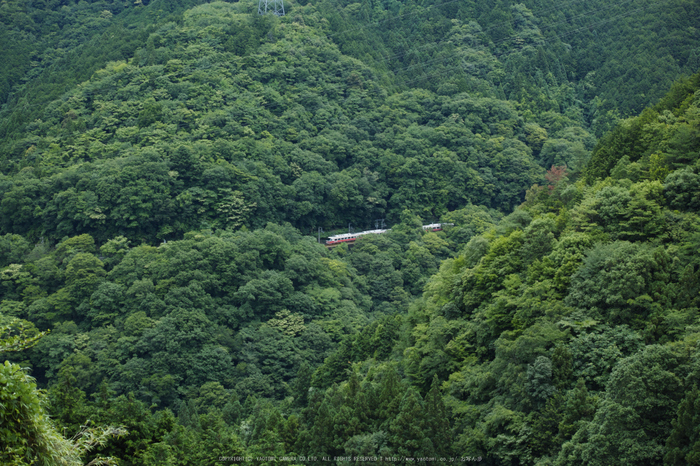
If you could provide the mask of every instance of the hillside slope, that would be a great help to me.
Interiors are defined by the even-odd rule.
[[[257,17],[255,2],[152,1],[118,4],[107,1],[22,2],[8,0],[0,5],[0,58],[14,66],[0,69],[0,346],[50,330],[33,348],[10,356],[4,370],[23,390],[34,426],[68,449],[57,432],[79,432],[87,421],[129,429],[83,456],[115,456],[124,464],[210,464],[222,456],[480,457],[485,464],[683,464],[696,462],[699,304],[700,74],[679,80],[656,102],[681,72],[697,71],[697,2],[666,0],[659,2],[438,2],[288,3],[286,17]],[[323,231],[368,228],[383,222],[392,230],[329,250],[316,241]],[[30,450],[8,430],[2,431],[21,449],[0,451],[0,462],[19,461]],[[33,382],[19,367],[29,367],[38,387],[47,389],[49,422]],[[448,223],[442,232],[425,231],[420,225],[434,221]],[[2,403],[0,415],[17,419]]]
[[[526,122],[513,105],[500,99],[459,94],[447,98],[422,89],[388,96],[369,67],[343,55],[313,28],[287,19],[253,18],[236,12],[242,6],[215,2],[187,11],[181,26],[169,23],[150,36],[146,47],[128,62],[115,62],[49,106],[41,118],[29,125],[22,138],[3,145],[3,170],[9,174],[2,183],[3,232],[55,239],[82,233],[92,234],[100,243],[120,234],[138,240],[172,239],[199,228],[259,227],[270,221],[288,221],[302,229],[348,225],[365,226],[378,217],[395,222],[407,207],[430,220],[470,202],[507,211],[522,201],[522,192],[543,174],[532,152],[544,130]],[[562,116],[548,129],[561,138],[570,164],[581,163],[592,147],[592,138],[573,122]]]

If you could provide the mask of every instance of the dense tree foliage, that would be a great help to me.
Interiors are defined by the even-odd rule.
[[[45,410],[45,394],[37,389],[34,379],[28,375],[21,366],[6,360],[0,368],[0,437],[2,444],[0,455],[3,464],[12,465],[83,465],[82,458],[97,446],[105,446],[109,439],[125,435],[127,431],[121,427],[104,427],[91,425],[88,421],[77,431],[72,439],[66,439],[58,431]],[[35,326],[28,322],[0,315],[0,354],[23,350],[33,347],[47,332],[37,332]],[[97,456],[93,464],[116,465],[118,460],[112,457]]]
[[[312,457],[351,457],[337,464],[360,464],[356,457],[409,457],[422,465],[443,457],[480,457],[485,464],[697,464],[698,460],[700,289],[700,75],[678,78],[698,71],[697,3],[682,0],[566,3],[545,0],[477,2],[300,2],[287,5],[286,17],[253,15],[255,2],[151,1],[3,1],[0,9],[0,114],[0,352],[6,361],[0,368],[0,460],[14,465],[118,458],[123,465],[213,464],[221,457]],[[387,225],[391,230],[330,249],[317,242],[318,235]],[[435,220],[448,225],[436,233],[420,227]]]
[[[453,412],[455,443],[460,450],[476,451],[492,463],[615,464],[692,463],[697,433],[691,422],[697,373],[697,340],[700,287],[697,251],[700,222],[693,204],[693,177],[697,169],[697,139],[674,155],[637,153],[621,157],[607,178],[588,185],[551,173],[547,180],[558,180],[550,189],[533,186],[525,203],[492,231],[472,239],[459,257],[445,261],[407,317],[413,328],[402,361],[413,384],[424,384],[434,375],[444,381],[445,403]],[[641,131],[657,149],[668,146],[660,143],[688,128],[698,128],[698,76],[680,83],[660,105],[669,106]],[[604,138],[595,154],[612,154],[613,138],[631,140],[641,121],[649,121],[648,111]],[[587,170],[595,170],[595,155]],[[653,132],[657,120],[663,127]]]
[[[140,240],[174,239],[189,231],[205,228],[236,229],[243,225],[258,228],[270,221],[289,221],[302,230],[348,224],[367,225],[377,217],[396,222],[407,207],[428,220],[471,203],[508,211],[521,201],[524,190],[541,177],[542,170],[533,158],[523,117],[509,102],[478,95],[439,96],[423,89],[387,96],[369,67],[344,56],[314,28],[295,22],[252,19],[237,12],[240,7],[218,2],[186,11],[181,24],[167,23],[155,32],[129,62],[113,62],[57,101],[17,139],[4,146],[4,167],[11,176],[2,181],[2,212],[22,211],[16,215],[4,215],[2,230],[38,239],[42,234],[53,239],[87,233],[101,243],[118,235]],[[242,51],[234,47],[245,33],[256,46]],[[588,134],[563,117],[572,134]]]

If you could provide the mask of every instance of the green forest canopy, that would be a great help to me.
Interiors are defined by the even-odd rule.
[[[3,429],[2,462],[27,465],[36,459],[115,457],[123,464],[210,464],[222,456],[315,456],[481,457],[486,464],[698,464],[698,315],[700,280],[698,257],[700,74],[678,79],[699,69],[696,2],[591,2],[301,3],[288,4],[286,17],[256,16],[253,2],[23,2],[8,0],[0,5],[2,69],[0,73],[0,333],[3,343],[35,338],[36,346],[6,357],[0,395],[11,401],[9,385],[20,387],[37,443],[21,443],[13,430]],[[385,218],[392,231],[328,250],[313,238],[319,228],[368,227]],[[78,433],[89,418],[100,441],[78,451],[56,432]],[[434,220],[455,224],[441,232],[423,232],[421,225]],[[3,402],[1,415],[18,422]],[[46,402],[35,386],[47,389]]]

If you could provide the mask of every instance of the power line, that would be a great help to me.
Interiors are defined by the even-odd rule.
[[[376,26],[382,23],[386,22],[390,20],[412,16],[418,14],[424,14],[428,10],[442,6],[458,2],[462,0],[450,0],[439,4],[432,5],[425,9],[420,11],[411,12],[400,15],[393,16],[379,21],[376,23],[372,23],[362,26],[337,32],[337,33],[327,35],[328,38],[333,37],[337,36],[337,35],[364,29],[371,26]],[[335,10],[342,14],[346,12],[338,8]]]

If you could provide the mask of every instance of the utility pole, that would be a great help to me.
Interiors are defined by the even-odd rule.
[[[284,16],[285,14],[283,0],[259,0],[258,11],[258,15],[264,15],[269,12],[277,16]]]

